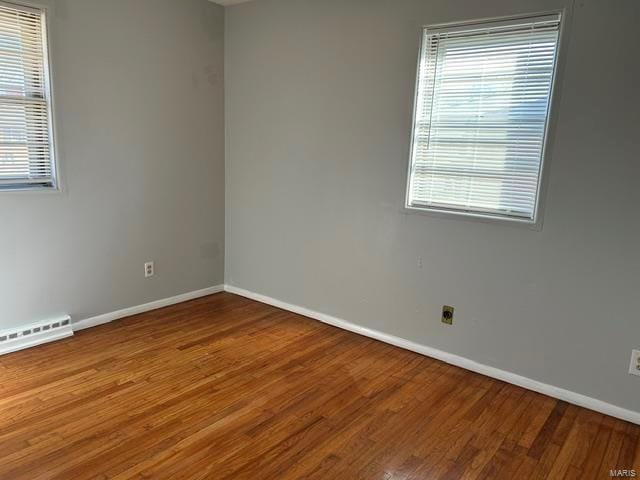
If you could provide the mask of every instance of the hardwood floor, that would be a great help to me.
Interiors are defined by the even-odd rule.
[[[223,293],[83,331],[68,340],[0,357],[0,480],[141,478],[166,479],[459,479],[607,479],[611,468],[640,470],[640,427],[473,373],[237,296]]]

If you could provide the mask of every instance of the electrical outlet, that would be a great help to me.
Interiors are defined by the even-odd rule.
[[[144,264],[145,276],[145,278],[148,278],[153,277],[155,273],[154,262],[148,262]]]
[[[454,307],[444,305],[442,311],[442,323],[449,325],[453,325],[454,311]]]
[[[632,352],[630,366],[629,370],[629,374],[633,375],[640,376],[640,350],[633,350]]]

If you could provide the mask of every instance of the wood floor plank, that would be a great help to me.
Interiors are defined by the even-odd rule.
[[[609,469],[640,469],[640,427],[587,410],[272,307],[224,292],[97,327],[58,342],[0,357],[0,479],[199,479],[417,479],[608,478]]]

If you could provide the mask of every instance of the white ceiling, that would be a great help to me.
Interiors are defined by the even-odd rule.
[[[245,2],[251,0],[209,0],[220,5],[226,6],[231,5],[233,5]]]

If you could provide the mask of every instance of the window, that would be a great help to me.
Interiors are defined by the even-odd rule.
[[[559,37],[560,14],[505,21],[425,28],[418,75],[411,158],[406,207],[512,219],[532,223],[536,221],[540,181]]]
[[[55,175],[52,134],[45,21],[44,11],[37,9],[0,2],[0,189],[17,189],[43,187],[55,187]]]

